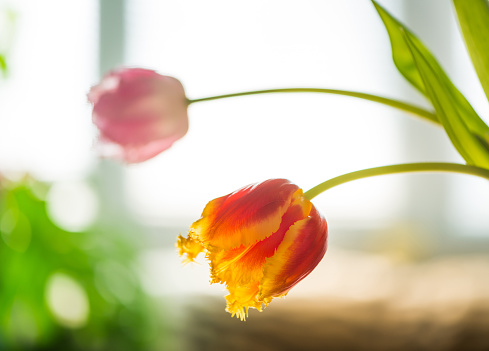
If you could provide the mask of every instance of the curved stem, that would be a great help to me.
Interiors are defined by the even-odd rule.
[[[197,99],[187,101],[189,105],[193,103],[227,98],[250,95],[274,93],[322,93],[340,95],[354,97],[379,103],[393,107],[416,115],[430,121],[438,124],[440,123],[437,117],[434,113],[414,105],[396,100],[365,93],[333,89],[307,88],[286,88],[282,89],[275,89],[251,91],[231,94],[220,95]]]
[[[483,168],[461,164],[449,163],[412,163],[408,164],[402,164],[385,166],[356,171],[339,176],[326,181],[312,188],[303,194],[310,200],[325,191],[339,185],[352,181],[369,177],[392,174],[414,172],[451,172],[478,176],[489,180],[489,170]]]

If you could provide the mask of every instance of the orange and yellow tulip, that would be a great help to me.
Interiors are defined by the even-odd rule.
[[[268,305],[274,297],[284,297],[292,287],[307,276],[317,265],[325,254],[327,247],[327,222],[304,195],[302,190],[296,185],[284,179],[272,179],[247,186],[227,195],[210,201],[205,208],[200,219],[192,224],[187,238],[179,236],[177,244],[181,256],[186,255],[186,262],[194,261],[199,253],[205,252],[211,268],[211,283],[224,283],[230,293],[227,297],[227,311],[243,320],[248,316],[248,309],[252,307],[261,311],[263,305]]]

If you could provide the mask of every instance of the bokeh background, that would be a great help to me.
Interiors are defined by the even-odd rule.
[[[489,185],[485,181],[462,175],[434,174],[400,175],[364,180],[338,187],[313,200],[329,222],[329,251],[316,270],[283,299],[276,300],[262,313],[253,310],[245,324],[225,313],[224,286],[209,286],[207,263],[182,266],[173,244],[178,234],[184,234],[208,201],[248,184],[273,177],[288,178],[306,190],[327,179],[354,170],[395,163],[431,161],[461,162],[442,129],[390,108],[346,97],[308,94],[253,96],[199,103],[189,107],[190,131],[169,150],[146,163],[128,166],[109,160],[99,160],[92,147],[96,138],[85,93],[106,71],[121,65],[146,67],[182,80],[189,99],[249,90],[294,87],[338,88],[393,97],[427,107],[426,102],[404,82],[391,61],[389,39],[371,3],[366,0],[333,1],[315,0],[226,1],[172,0],[0,0],[0,306],[0,350],[324,350],[489,350]],[[419,35],[487,123],[489,107],[472,68],[449,0],[394,0],[380,2]]]

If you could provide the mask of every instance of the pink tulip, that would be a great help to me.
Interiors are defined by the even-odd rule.
[[[128,163],[137,163],[145,161],[168,149],[176,141],[184,136],[188,129],[187,99],[182,84],[175,78],[161,75],[152,70],[137,68],[122,68],[111,72],[104,77],[99,84],[92,87],[88,95],[88,99],[93,105],[93,121],[100,131],[99,140],[99,148],[102,156],[111,157],[121,159]]]

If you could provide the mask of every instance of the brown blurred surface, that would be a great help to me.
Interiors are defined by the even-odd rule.
[[[369,281],[368,260],[362,259],[362,264],[366,271],[361,273],[364,283],[353,288],[360,289],[355,296],[346,290],[344,297],[333,288],[325,288],[325,295],[312,294],[308,298],[303,291],[296,295],[291,292],[285,299],[275,299],[262,313],[251,310],[247,322],[241,322],[224,311],[225,303],[224,298],[206,297],[194,297],[186,304],[184,317],[175,331],[182,343],[179,349],[188,350],[333,350],[489,350],[489,262],[486,258],[458,257],[437,259],[423,263],[414,264],[390,265],[383,270],[382,278],[373,276]],[[345,271],[347,281],[357,279],[355,273],[356,265],[352,263],[350,272]],[[357,298],[363,288],[371,296],[363,300]],[[321,285],[327,275],[318,280],[317,276],[307,283],[314,286],[314,281]],[[387,290],[382,294],[371,294],[372,284],[379,290]]]
[[[400,311],[381,303],[348,303],[335,301],[311,300],[292,301],[272,307],[260,314],[252,314],[248,321],[243,323],[223,312],[223,302],[216,299],[208,299],[200,306],[194,305],[190,308],[184,331],[180,336],[184,338],[188,350],[324,350],[489,350],[489,303],[475,304],[453,320],[445,320],[443,311],[436,308],[426,308],[422,310]]]

